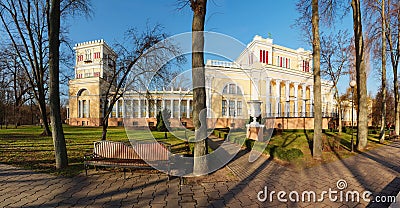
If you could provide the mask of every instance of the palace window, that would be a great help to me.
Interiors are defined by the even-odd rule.
[[[186,118],[187,116],[187,111],[186,113],[187,109],[187,100],[182,100],[181,103],[181,107],[180,105],[181,109],[180,110],[181,114],[181,118]]]
[[[222,102],[222,115],[225,116],[226,116],[226,111],[227,107],[226,104],[227,106],[227,102],[228,101],[224,100]]]
[[[140,100],[141,107],[140,111],[141,117],[145,117],[146,115],[147,108],[146,110],[147,106],[147,100]]]
[[[242,116],[242,101],[237,101],[237,116]]]
[[[234,84],[228,84],[224,87],[223,92],[223,99],[221,104],[222,108],[222,116],[228,116],[233,117],[242,116],[243,109],[242,100],[242,91],[238,85]]]
[[[99,59],[100,57],[100,52],[96,52],[95,54],[94,52],[94,59]]]
[[[78,92],[77,97],[78,95],[78,117],[81,118],[89,118],[90,114],[89,113],[90,104],[90,100],[84,99],[86,98],[81,96],[88,96],[89,94],[89,93],[86,89],[82,89]]]
[[[77,57],[78,61],[78,62],[83,61],[83,55],[80,55]]]
[[[229,84],[225,86],[223,90],[223,94],[237,94],[241,95],[242,93],[240,87],[235,84]]]
[[[302,67],[304,72],[309,72],[309,67],[310,69],[309,62],[310,61],[307,61],[303,60],[303,67]]]
[[[269,60],[268,62],[268,51],[264,50],[260,50],[260,62],[263,63],[264,63],[268,64]]]
[[[266,61],[265,54],[266,54],[264,49],[263,51],[263,63],[267,62]]]
[[[89,116],[88,117],[89,102],[86,100],[82,100],[83,110],[83,118],[88,118]]]
[[[85,51],[85,62],[90,62],[92,59],[91,51],[92,50],[88,49],[86,50]]]
[[[176,118],[180,117],[179,116],[179,109],[180,111],[179,106],[179,100],[174,100],[173,103],[173,116]]]
[[[138,110],[139,104],[139,100],[134,100],[132,104],[133,117],[135,118],[139,117],[139,108]]]
[[[235,113],[235,101],[231,101],[233,100],[229,101],[229,116],[236,116]]]

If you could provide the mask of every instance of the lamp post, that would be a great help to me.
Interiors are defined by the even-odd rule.
[[[350,85],[352,93],[352,111],[351,128],[352,129],[351,132],[352,135],[351,140],[351,152],[355,151],[354,150],[353,145],[354,147],[354,140],[353,127],[354,121],[353,123],[354,115],[354,87],[356,86],[356,82],[355,80],[351,80],[350,83]]]

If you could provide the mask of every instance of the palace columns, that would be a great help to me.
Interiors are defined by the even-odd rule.
[[[270,99],[270,84],[271,80],[270,78],[266,78],[266,92],[265,107],[265,115],[270,116],[269,114],[271,111],[271,109],[269,109]]]
[[[187,107],[186,105],[187,109],[187,113],[186,117],[189,118],[190,118],[190,113],[191,115],[190,108],[190,99],[187,99]]]
[[[298,87],[299,83],[295,82],[294,85],[294,116],[297,117],[298,117]]]
[[[285,95],[286,99],[285,108],[285,116],[289,117],[290,115],[290,81],[285,81]]]
[[[178,102],[178,118],[181,118],[181,99],[179,99]]]
[[[114,106],[116,109],[116,118],[119,118],[119,110],[118,103],[119,105],[119,100],[116,100],[115,104],[114,102]]]
[[[173,103],[173,99],[170,99],[170,107],[171,117],[169,118],[174,118],[174,112]]]
[[[302,100],[303,98],[302,107],[302,117],[306,117],[306,98],[307,100],[306,95],[306,85],[304,84],[302,84]]]
[[[157,99],[154,99],[154,118],[157,118],[157,112],[158,114],[157,109]]]
[[[150,108],[149,101],[148,99],[145,99],[145,105],[146,113],[145,111],[146,115],[146,118],[149,118],[149,112]]]
[[[313,86],[310,86],[310,113],[313,118],[314,116],[314,112],[313,114],[314,108],[313,110],[314,102],[314,97]]]
[[[280,80],[277,79],[276,82],[276,89],[275,96],[276,100],[275,111],[277,117],[281,116],[280,115],[279,107],[280,103]]]
[[[121,101],[120,99],[122,110],[122,118],[125,118],[126,117],[125,114],[126,113],[125,108],[125,101],[123,98]]]
[[[212,83],[213,77],[211,76],[206,76],[205,84],[206,90],[206,102],[207,114],[207,118],[209,118],[211,117],[212,99],[212,93],[211,91],[212,87]]]
[[[138,102],[138,118],[141,118],[142,117],[141,110],[142,109],[141,106],[141,100],[139,97]]]

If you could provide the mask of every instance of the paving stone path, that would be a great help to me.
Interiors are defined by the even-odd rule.
[[[98,172],[92,170],[87,178],[84,174],[72,178],[58,177],[22,169],[0,163],[0,207],[386,207],[390,206],[390,202],[382,203],[368,202],[363,200],[361,195],[367,191],[380,198],[388,200],[388,196],[396,196],[400,191],[400,142],[395,142],[390,145],[383,147],[339,161],[299,171],[294,170],[280,165],[263,156],[253,163],[248,162],[248,153],[240,154],[228,166],[238,177],[238,181],[219,181],[194,185],[180,184],[179,178],[174,178],[168,181],[165,174],[148,174],[138,173],[128,174],[127,180],[123,179],[122,173],[102,171]],[[313,200],[312,192],[316,193],[315,200],[321,199],[321,193],[330,191],[333,199],[337,198],[335,202],[329,200],[328,192],[323,195],[323,201],[309,202],[308,197]],[[349,198],[356,192],[360,193],[359,201],[345,201],[346,195],[350,191],[355,191],[350,193]],[[265,189],[267,190],[267,196],[265,201],[259,201],[257,195],[263,200]],[[296,199],[296,193],[299,193],[299,202],[293,202],[289,199]],[[400,202],[391,204],[391,207],[400,207]],[[289,202],[279,202],[278,195],[281,200],[285,200]],[[302,194],[306,200],[302,203]],[[338,180],[344,180],[338,184]]]

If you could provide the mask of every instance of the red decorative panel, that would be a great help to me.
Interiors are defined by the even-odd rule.
[[[265,50],[263,50],[263,61],[261,62],[265,63]]]

